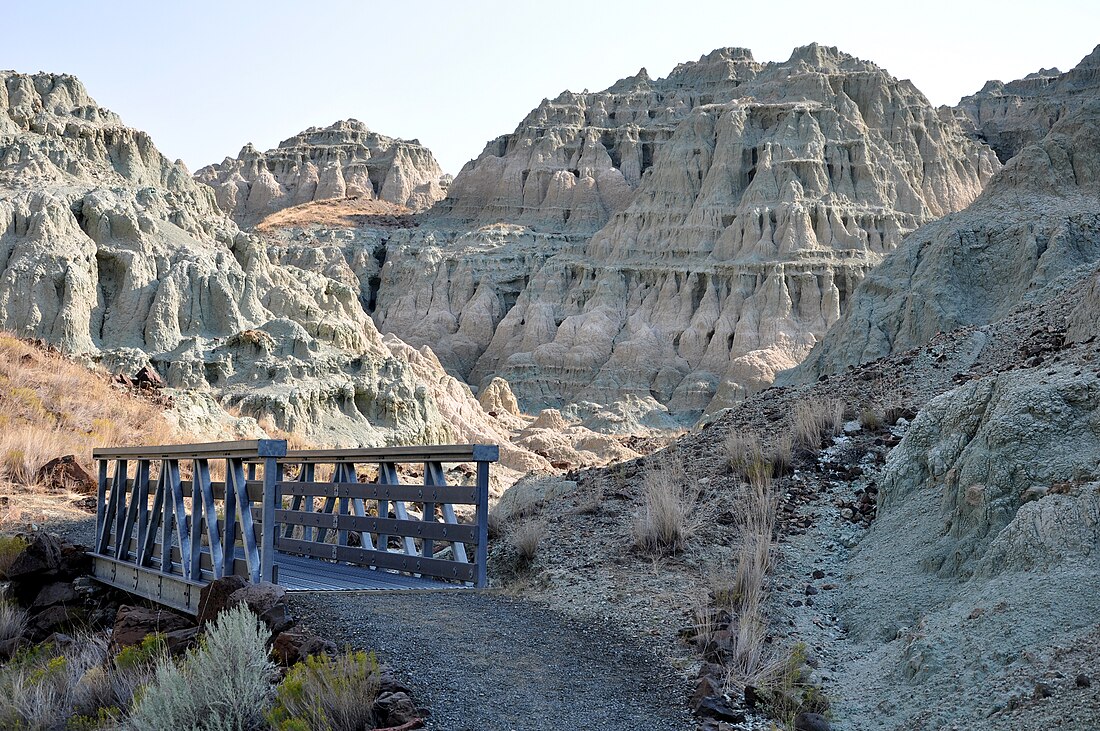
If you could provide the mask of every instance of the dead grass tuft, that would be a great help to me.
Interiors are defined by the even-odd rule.
[[[18,536],[0,535],[0,578],[6,578],[8,570],[19,555],[27,547],[27,542]]]
[[[796,406],[792,415],[792,430],[795,444],[803,449],[814,450],[820,449],[825,439],[840,433],[843,427],[845,410],[844,402],[838,399],[812,399],[801,402]]]
[[[781,477],[791,474],[794,460],[794,441],[791,433],[785,433],[777,438],[770,451],[770,460],[773,477]]]
[[[508,536],[509,545],[515,550],[518,567],[526,568],[532,565],[537,557],[540,545],[546,536],[547,530],[546,524],[540,520],[530,519],[518,523],[510,532]]]
[[[633,530],[635,546],[650,554],[660,556],[682,551],[697,526],[694,519],[699,495],[697,487],[689,483],[681,461],[675,457],[666,457],[651,466],[645,475],[643,486],[643,505],[636,518]]]

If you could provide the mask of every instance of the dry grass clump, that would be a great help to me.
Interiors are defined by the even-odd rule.
[[[508,542],[515,552],[517,563],[521,568],[529,567],[536,559],[541,542],[546,537],[547,529],[546,524],[540,520],[531,519],[522,521],[513,527],[508,536]]]
[[[743,485],[735,518],[739,533],[739,543],[730,563],[722,568],[712,580],[712,586],[707,603],[696,608],[695,639],[698,647],[710,660],[721,662],[727,670],[729,685],[762,687],[774,680],[784,661],[766,641],[769,627],[765,606],[768,597],[767,584],[775,555],[774,533],[778,503],[777,495],[768,476],[760,476]]]
[[[356,731],[375,728],[376,722],[372,704],[379,694],[380,684],[380,668],[374,655],[363,652],[349,652],[333,658],[312,656],[292,668],[277,689],[273,706],[266,716],[271,728],[277,731],[298,731],[302,729],[324,729],[328,731]]]
[[[107,639],[97,635],[80,635],[61,649],[48,644],[30,648],[19,653],[0,670],[0,728],[43,730],[67,727],[67,721],[90,714],[107,718],[110,714],[111,689],[103,665],[107,657]]]
[[[732,632],[730,655],[725,664],[742,684],[753,681],[768,670],[772,663],[765,640],[768,624],[764,606],[767,598],[767,577],[773,565],[774,553],[774,532],[778,501],[770,479],[756,480],[745,486],[745,493],[738,519],[741,540],[736,556],[731,594],[728,599],[736,617],[736,631]]]
[[[724,445],[731,469],[734,474],[747,479],[770,472],[759,435],[754,431],[731,431],[725,440]]]
[[[843,401],[836,399],[811,399],[798,403],[792,415],[792,429],[794,440],[797,446],[810,450],[818,450],[826,438],[840,433],[843,427],[845,410]]]
[[[283,430],[276,426],[274,419],[271,415],[266,415],[257,420],[257,425],[266,432],[269,438],[283,440],[287,441],[287,450],[305,450],[318,448],[317,444],[310,440],[303,434],[296,432],[288,432]],[[331,475],[326,475],[324,479],[328,479]]]
[[[724,445],[731,469],[734,475],[751,482],[771,477],[777,477],[789,474],[793,466],[793,437],[789,434],[783,434],[777,437],[771,447],[766,450],[760,436],[754,431],[732,431],[726,438]]]
[[[67,454],[74,454],[85,468],[91,470],[90,451],[98,446],[157,444],[182,441],[182,437],[164,416],[162,408],[114,388],[105,373],[92,370],[59,354],[44,351],[9,334],[0,333],[0,478],[23,485],[34,485],[39,468],[49,460]]]
[[[654,555],[665,555],[682,551],[695,529],[695,514],[699,495],[698,488],[688,480],[681,461],[674,457],[667,457],[651,466],[645,474],[643,486],[643,505],[636,518],[633,528],[634,543],[640,549]]]
[[[0,643],[5,642],[22,637],[26,629],[28,617],[27,612],[16,604],[8,601],[0,601]]]
[[[320,226],[326,228],[353,228],[366,224],[377,226],[402,228],[413,225],[409,209],[403,206],[373,199],[351,197],[347,198],[310,202],[278,211],[266,217],[256,225],[256,231],[269,232],[283,228]]]
[[[791,474],[794,460],[794,439],[790,433],[786,433],[777,437],[769,453],[770,459],[772,476],[779,477]]]
[[[872,432],[877,432],[882,428],[884,421],[883,414],[872,406],[868,406],[861,411],[859,419],[862,428]]]

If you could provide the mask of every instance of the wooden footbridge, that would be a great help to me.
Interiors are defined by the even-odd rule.
[[[95,544],[92,552],[97,580],[188,613],[197,613],[201,588],[218,577],[236,574],[251,582],[270,581],[293,591],[433,590],[486,587],[489,466],[498,459],[498,447],[481,445],[422,446],[369,449],[288,451],[285,440],[262,440],[184,445],[97,449],[92,453],[98,464],[98,495]],[[461,520],[454,506],[465,506],[467,520]],[[448,485],[448,474],[461,483]]]

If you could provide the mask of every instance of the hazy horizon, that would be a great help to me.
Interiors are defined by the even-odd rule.
[[[758,61],[784,61],[794,48],[817,41],[878,64],[898,78],[909,79],[936,105],[956,103],[991,79],[1012,80],[1045,67],[1072,68],[1099,43],[1100,6],[1053,0],[1036,13],[1034,3],[989,3],[991,11],[940,0],[923,3],[919,17],[868,1],[846,2],[825,14],[816,3],[791,2],[778,14],[769,8],[712,0],[679,3],[676,14],[660,11],[661,3],[557,3],[555,12],[497,1],[460,5],[432,0],[400,6],[342,0],[302,6],[287,2],[202,2],[153,8],[130,0],[100,5],[58,1],[8,3],[9,37],[0,53],[0,67],[29,73],[44,71],[77,75],[98,103],[119,114],[128,125],[146,130],[166,157],[183,160],[192,171],[237,153],[248,142],[264,150],[305,129],[355,117],[382,134],[420,141],[431,148],[445,170],[454,174],[491,139],[510,132],[544,98],[552,98],[565,90],[602,89],[645,66],[652,77],[665,77],[675,65],[729,45],[750,48]]]

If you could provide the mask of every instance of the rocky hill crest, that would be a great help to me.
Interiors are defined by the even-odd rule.
[[[312,127],[281,142],[277,148],[262,153],[250,144],[244,146],[238,156],[200,169],[195,175],[196,179],[214,188],[219,205],[241,226],[252,226],[267,216],[285,208],[316,201],[349,197],[383,201],[415,210],[424,209],[443,197],[450,179],[441,169],[430,150],[415,140],[402,140],[375,133],[357,119],[337,121],[328,127]]]

